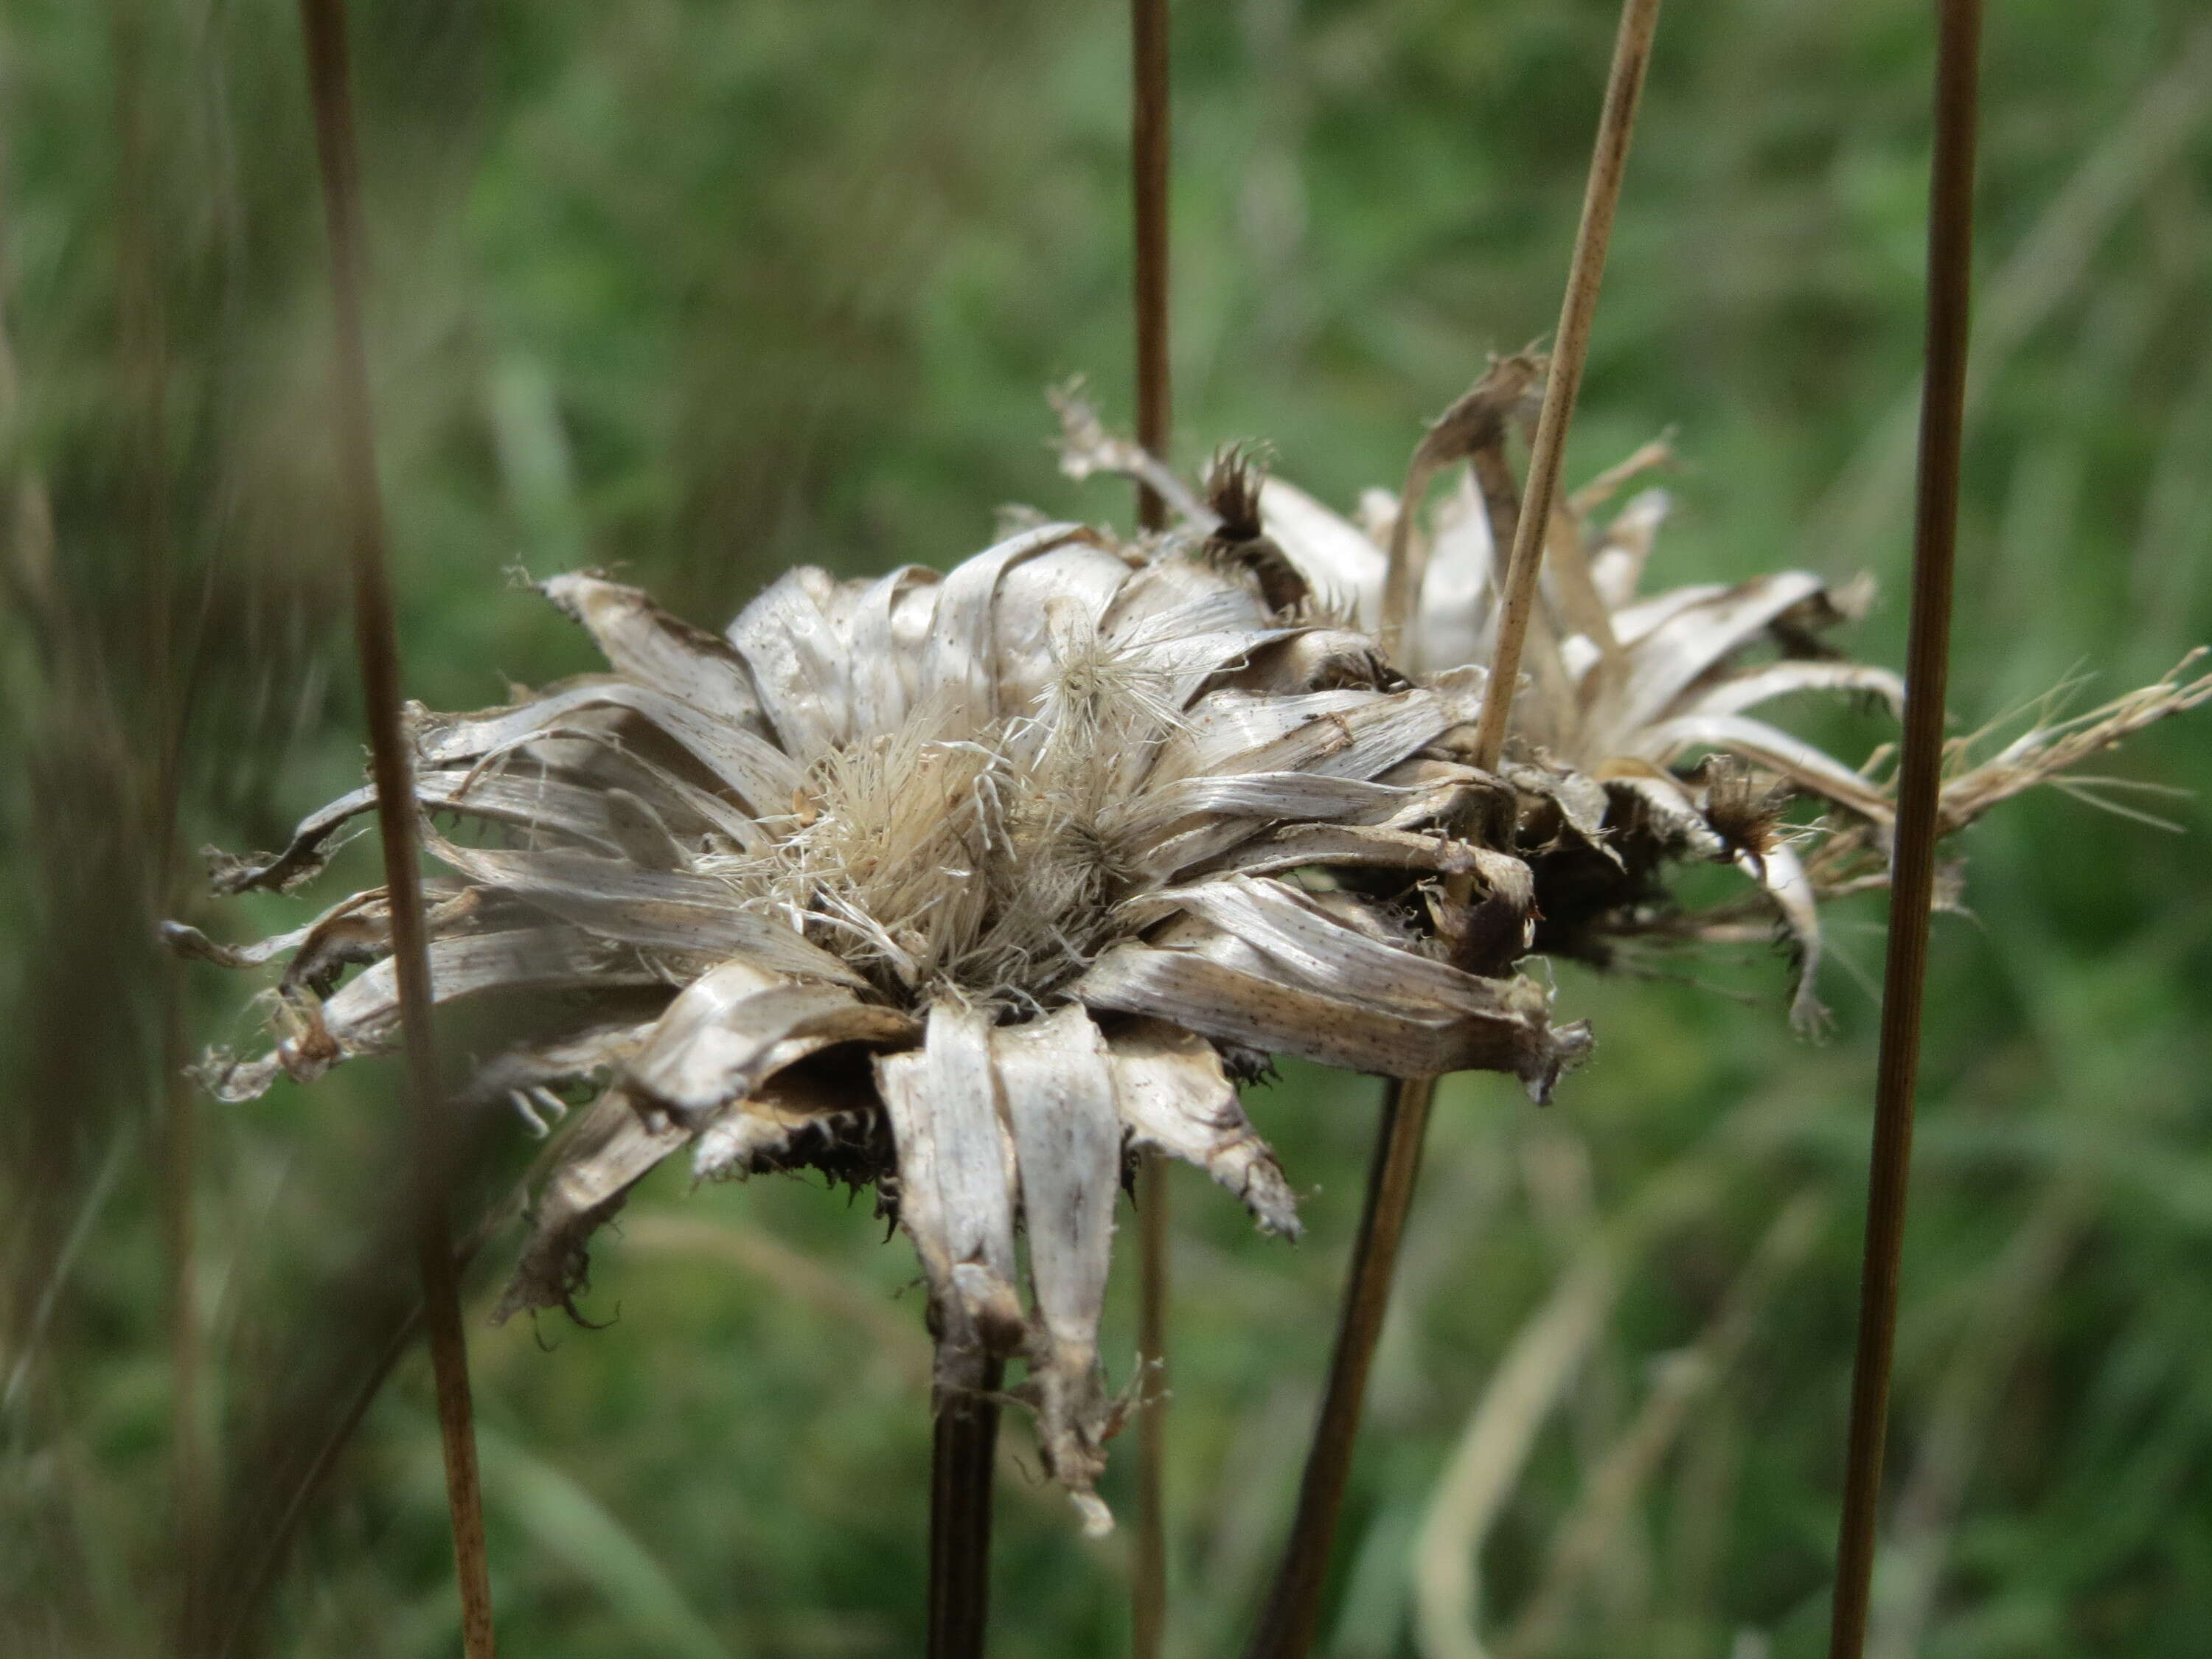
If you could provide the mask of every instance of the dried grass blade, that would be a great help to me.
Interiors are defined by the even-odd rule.
[[[357,645],[368,714],[416,1138],[416,1229],[462,1612],[464,1649],[469,1659],[493,1659],[495,1645],[465,1346],[446,1195],[448,1153],[431,1024],[432,992],[415,835],[410,757],[402,723],[394,621],[386,570],[361,307],[363,232],[343,0],[301,0],[331,260],[338,462],[354,575]]]
[[[1897,1309],[1929,919],[1935,893],[1936,842],[1941,823],[1943,719],[1971,313],[1972,227],[1981,0],[1942,0],[1935,94],[1935,149],[1930,188],[1925,370],[1903,742],[1858,1333],[1831,1642],[1831,1659],[1856,1659],[1864,1651]]]
[[[161,716],[149,723],[146,843],[151,888],[167,915],[176,902],[179,873],[176,839],[185,711],[190,707],[190,663],[180,675],[176,653],[178,580],[170,497],[168,421],[170,356],[164,287],[171,252],[153,201],[145,87],[150,31],[138,8],[111,7],[110,37],[115,70],[113,114],[118,153],[119,284],[117,337],[118,380],[133,395],[127,512],[143,581],[151,598],[145,614],[146,676]],[[204,1540],[210,1533],[212,1486],[202,1408],[204,1362],[197,1258],[198,1092],[190,1080],[180,985],[176,963],[159,967],[155,991],[161,1042],[161,1198],[172,1382],[169,1418],[172,1534],[179,1582],[173,1634],[179,1650],[191,1651],[201,1639]]]
[[[367,1362],[344,1393],[344,1403],[283,1486],[284,1496],[271,1507],[272,1519],[257,1519],[250,1561],[241,1554],[242,1573],[237,1586],[228,1592],[210,1651],[222,1659],[240,1650],[253,1615],[265,1600],[303,1520],[392,1372],[422,1329],[422,1307],[418,1301],[395,1310],[382,1340],[364,1348]],[[550,1143],[507,1198],[489,1209],[459,1247],[455,1266],[465,1268],[495,1234],[520,1213],[538,1177],[552,1164],[570,1138],[564,1133]]]

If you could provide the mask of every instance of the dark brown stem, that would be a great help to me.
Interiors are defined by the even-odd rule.
[[[1942,0],[1935,99],[1935,142],[1929,223],[1928,307],[1907,676],[1870,1174],[1847,1464],[1832,1624],[1831,1659],[1856,1659],[1863,1652],[1875,1548],[1906,1204],[1941,789],[1944,712],[1971,310],[1972,225],[1981,0]]]
[[[1436,1079],[1421,1078],[1394,1086],[1385,1101],[1321,1413],[1303,1478],[1293,1527],[1257,1627],[1246,1650],[1249,1659],[1272,1659],[1306,1653],[1311,1645],[1364,1402],[1364,1389],[1385,1314],[1405,1222],[1415,1186]]]
[[[1395,1079],[1389,1087],[1328,1380],[1288,1544],[1247,1659],[1303,1659],[1311,1646],[1372,1358],[1384,1318],[1402,1231],[1413,1197],[1436,1079]],[[1575,402],[1638,106],[1657,21],[1660,0],[1625,0],[1559,323],[1513,542],[1498,635],[1475,741],[1477,765],[1491,770],[1498,763]],[[1403,573],[1395,573],[1401,599],[1409,586]]]
[[[1166,1354],[1169,1257],[1167,1163],[1164,1156],[1146,1154],[1139,1167],[1135,1194],[1140,1229],[1139,1342],[1142,1405],[1139,1414],[1135,1546],[1132,1570],[1132,1651],[1136,1659],[1158,1659],[1165,1632],[1166,1553],[1164,1477],[1166,1457],[1166,1397],[1164,1384]]]
[[[396,635],[386,556],[361,303],[364,239],[343,0],[301,0],[331,251],[338,471],[354,583],[357,647],[368,722],[414,1133],[417,1249],[435,1385],[467,1659],[492,1659],[495,1649],[466,1354],[446,1194],[448,1141],[432,1030],[433,999],[421,893],[410,758],[402,725]]]
[[[1169,346],[1169,268],[1170,55],[1166,0],[1132,0],[1132,161],[1138,441],[1146,453],[1166,460],[1171,446],[1171,398]],[[1139,1169],[1137,1196],[1140,1220],[1139,1358],[1146,1401],[1139,1420],[1133,1558],[1132,1568],[1133,1659],[1158,1659],[1165,1629],[1167,1555],[1164,1504],[1168,1195],[1164,1162],[1148,1155]],[[1139,521],[1147,530],[1158,531],[1169,522],[1166,504],[1155,491],[1144,487],[1139,495]]]
[[[1171,433],[1171,398],[1169,349],[1169,165],[1170,141],[1169,40],[1165,0],[1132,0],[1133,52],[1132,144],[1138,442],[1149,454],[1168,460]],[[1166,505],[1149,489],[1139,491],[1139,517],[1146,529],[1158,529],[1167,523]]]
[[[935,1419],[933,1450],[927,1653],[929,1659],[980,1659],[986,1650],[994,1467],[1004,1362],[993,1357],[977,1366],[972,1387],[947,1394]]]

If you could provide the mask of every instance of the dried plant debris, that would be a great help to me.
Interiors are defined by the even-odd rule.
[[[1796,1018],[1816,1023],[1820,901],[1885,881],[1891,788],[1752,712],[1797,691],[1902,700],[1894,675],[1838,658],[1820,640],[1865,600],[1801,571],[1640,595],[1666,498],[1649,490],[1599,523],[1610,495],[1666,455],[1653,445],[1583,489],[1556,517],[1509,758],[1494,776],[1469,764],[1498,559],[1518,511],[1506,441],[1531,418],[1540,362],[1504,360],[1425,439],[1401,495],[1372,492],[1356,524],[1263,471],[1248,450],[1223,452],[1201,491],[1106,428],[1073,389],[1059,394],[1066,470],[1141,477],[1182,517],[1180,528],[1127,545],[1104,531],[1034,519],[945,574],[912,565],[867,581],[793,570],[714,636],[667,615],[640,590],[585,574],[543,583],[544,596],[587,629],[611,669],[466,715],[411,712],[426,847],[451,873],[429,884],[431,972],[437,1000],[505,996],[533,1012],[535,1036],[483,1066],[465,1098],[507,1099],[532,1133],[560,1124],[502,1311],[570,1305],[586,1281],[588,1240],[642,1176],[681,1151],[702,1178],[810,1168],[873,1191],[923,1263],[941,1401],[978,1385],[991,1356],[1021,1359],[1046,1461],[1092,1528],[1110,1523],[1092,1490],[1127,1404],[1108,1388],[1097,1347],[1118,1186],[1130,1153],[1150,1149],[1204,1168],[1274,1234],[1297,1232],[1292,1191],[1240,1104],[1236,1083],[1278,1054],[1401,1077],[1479,1067],[1511,1073],[1540,1102],[1590,1042],[1515,964],[1533,948],[1606,963],[1627,942],[1733,939],[1779,927],[1800,964]],[[265,1054],[209,1058],[208,1086],[235,1101],[397,1041],[386,896],[371,890],[258,945],[227,946],[173,927],[179,951],[238,969],[283,962]],[[2083,718],[2040,725],[1946,785],[1947,828],[2212,692],[2192,660],[2168,679]],[[283,890],[311,878],[374,794],[360,789],[309,817],[275,855],[216,862],[222,890]],[[1758,884],[1755,902],[1686,915],[1667,901],[1667,869],[1698,859],[1739,866]],[[1419,577],[1395,653],[1376,638],[1395,548]],[[1795,796],[1830,815],[1814,828],[1783,818]],[[1457,473],[1433,510],[1422,509],[1432,478]]]

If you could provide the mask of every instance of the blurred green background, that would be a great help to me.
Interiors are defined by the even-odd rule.
[[[0,1652],[31,1656],[213,1651],[412,1656],[458,1647],[427,1364],[410,1355],[340,1459],[264,1604],[250,1592],[282,1503],[410,1291],[388,1068],[221,1109],[171,1081],[185,1058],[254,1029],[246,981],[158,957],[150,921],[167,913],[240,939],[307,914],[313,899],[208,902],[189,849],[263,847],[359,775],[361,729],[329,477],[325,264],[295,9],[283,0],[8,0],[0,12],[0,504],[8,536],[1,639]],[[1126,521],[1126,491],[1056,476],[1041,388],[1081,372],[1115,421],[1129,413],[1125,12],[1116,5],[386,0],[355,8],[374,269],[372,349],[410,693],[453,708],[587,665],[583,639],[509,575],[612,564],[710,625],[793,561],[858,574],[979,548],[1001,502]],[[1342,1659],[1473,1651],[1741,1659],[1821,1653],[1848,1385],[1881,909],[1836,915],[1827,1045],[1789,1037],[1778,960],[1684,963],[1711,986],[1559,972],[1561,1004],[1596,1024],[1601,1053],[1542,1114],[1488,1077],[1446,1088],[1355,1476],[1323,1647]],[[2139,794],[2179,835],[2046,792],[1970,834],[1970,918],[1938,922],[1875,1643],[1882,1658],[2204,1654],[2212,1626],[2212,808]],[[597,1253],[592,1329],[471,1327],[501,1638],[514,1656],[860,1656],[919,1651],[927,1466],[926,1351],[909,1251],[842,1197],[793,1180],[695,1191],[664,1171]],[[1179,461],[1248,436],[1326,499],[1395,479],[1423,418],[1554,319],[1614,15],[1602,0],[1248,0],[1176,8],[1174,288]],[[1569,465],[1579,479],[1670,427],[1681,455],[1655,580],[1869,568],[1893,597],[1861,629],[1859,655],[1901,659],[1932,28],[1925,4],[1720,0],[1664,17]],[[1985,63],[1977,345],[1953,708],[1968,730],[2081,673],[2094,702],[2160,672],[2212,628],[2212,38],[2192,0],[1992,7]],[[1289,1513],[1375,1116],[1376,1084],[1291,1067],[1250,1103],[1305,1199],[1305,1243],[1272,1245],[1188,1170],[1175,1182],[1172,1651],[1234,1653]],[[1002,1490],[994,1651],[1010,1657],[1126,1650],[1126,1547],[1083,1542],[1013,1422]],[[2139,739],[2109,769],[2181,788],[2212,783],[2212,729],[2200,718]],[[1480,1561],[1477,1607],[1441,1612],[1435,1563]],[[1118,1378],[1134,1347],[1125,1255],[1107,1350]],[[481,1316],[511,1246],[496,1239],[471,1285]],[[1433,1506],[1469,1436],[1473,1493]],[[179,1585],[204,1582],[180,1642]]]

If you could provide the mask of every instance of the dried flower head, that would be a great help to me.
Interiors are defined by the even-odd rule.
[[[585,1282],[586,1240],[653,1166],[686,1147],[701,1177],[810,1166],[874,1189],[917,1249],[928,1282],[940,1396],[977,1386],[990,1355],[1024,1358],[1046,1460],[1096,1527],[1107,1518],[1091,1490],[1120,1416],[1097,1352],[1117,1191],[1131,1152],[1152,1148],[1206,1168],[1273,1232],[1296,1233],[1291,1192],[1242,1109],[1232,1076],[1279,1054],[1391,1075],[1501,1069],[1542,1098],[1589,1039],[1550,1020],[1547,992],[1510,973],[1534,926],[1530,871],[1510,853],[1514,792],[1452,757],[1450,735],[1475,715],[1479,668],[1410,684],[1384,668],[1370,639],[1322,620],[1297,567],[1255,534],[1127,549],[1079,526],[1030,527],[943,574],[912,566],[867,582],[797,569],[765,591],[719,639],[670,617],[640,591],[586,574],[556,577],[543,591],[588,630],[613,670],[477,714],[415,716],[419,805],[501,830],[501,843],[425,831],[451,878],[432,885],[431,965],[436,999],[566,990],[561,1022],[482,1069],[472,1093],[511,1099],[533,1123],[564,1111],[561,1089],[595,1091],[553,1157],[502,1311],[568,1304]],[[179,946],[238,966],[286,958],[270,1052],[210,1062],[210,1086],[235,1100],[394,1042],[398,1012],[384,894],[358,893],[295,933],[236,951],[173,927]],[[279,854],[218,867],[224,890],[287,887],[316,872],[336,832],[374,802],[362,789],[309,817]],[[1443,876],[1471,878],[1468,902],[1447,896]]]
[[[1600,514],[1626,483],[1668,461],[1667,444],[1650,443],[1578,490],[1553,515],[1503,776],[1521,796],[1513,848],[1533,868],[1540,919],[1535,948],[1607,965],[1625,943],[1741,940],[1779,924],[1797,972],[1792,1023],[1813,1031],[1826,1018],[1814,990],[1822,950],[1819,903],[1886,883],[1894,793],[1879,773],[1885,750],[1854,767],[1761,717],[1765,706],[1800,692],[1842,693],[1901,711],[1905,686],[1892,671],[1842,658],[1822,636],[1863,614],[1873,594],[1864,578],[1838,588],[1804,570],[1643,593],[1643,581],[1669,500],[1657,489],[1638,493],[1607,520]],[[1489,659],[1504,556],[1511,546],[1521,504],[1506,442],[1534,422],[1543,380],[1543,362],[1524,352],[1499,361],[1431,426],[1414,451],[1401,491],[1369,490],[1354,523],[1275,477],[1260,486],[1257,541],[1289,563],[1312,592],[1309,607],[1382,636],[1393,616],[1412,618],[1390,660],[1418,678]],[[2070,769],[2140,728],[2212,698],[2212,674],[2190,678],[2203,653],[2195,652],[2165,678],[2086,714],[2065,720],[2048,703],[2030,728],[1981,764],[1970,763],[1972,738],[1956,744],[1942,804],[1943,832],[1955,832],[2002,799],[2046,781],[2082,793]],[[1072,392],[1060,397],[1065,471],[1124,471],[1157,484],[1160,465],[1112,437]],[[1684,859],[1733,863],[1764,889],[1759,900],[1684,915],[1666,897],[1664,867]],[[1227,511],[1175,491],[1194,532],[1219,538]],[[1827,815],[1816,831],[1783,823],[1792,796],[1808,799]],[[1462,462],[1467,468],[1423,520],[1419,509],[1436,478]]]

